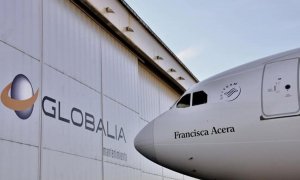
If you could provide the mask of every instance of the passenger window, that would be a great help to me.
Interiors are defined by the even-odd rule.
[[[180,108],[185,108],[190,106],[190,99],[191,95],[189,94],[187,94],[181,98],[177,104],[177,106],[175,107]]]
[[[197,91],[199,92],[194,92],[193,94],[192,105],[194,106],[202,104],[206,104],[207,102],[207,94],[203,91]]]

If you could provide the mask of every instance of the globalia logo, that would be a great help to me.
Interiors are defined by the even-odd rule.
[[[34,104],[37,99],[39,92],[39,88],[34,94],[33,88],[30,81],[29,80],[26,76],[22,74],[18,74],[13,80],[13,81],[6,86],[1,93],[1,100],[2,102],[6,107],[15,111],[16,115],[20,118],[24,120],[29,118],[33,112]],[[10,97],[9,95],[10,92]]]

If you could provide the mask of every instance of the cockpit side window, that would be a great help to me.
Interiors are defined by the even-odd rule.
[[[193,93],[192,106],[194,106],[204,104],[208,103],[207,102],[207,94],[203,91],[197,91],[199,92],[195,92]]]
[[[183,96],[179,101],[176,106],[178,108],[186,108],[190,106],[190,102],[191,94],[187,94]]]

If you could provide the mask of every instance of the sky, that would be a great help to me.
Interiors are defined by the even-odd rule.
[[[293,49],[300,47],[300,0],[125,0],[146,23],[182,61],[200,81],[205,79],[211,76],[242,64],[277,53]]]

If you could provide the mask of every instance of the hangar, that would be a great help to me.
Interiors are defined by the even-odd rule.
[[[0,112],[1,116],[0,137],[0,179],[17,180],[21,179],[36,180],[81,180],[85,179],[94,180],[110,180],[121,179],[154,180],[163,179],[186,180],[191,178],[159,166],[146,159],[136,151],[133,144],[134,138],[138,131],[154,118],[168,109],[179,97],[185,90],[198,81],[176,56],[127,4],[124,0],[29,0],[19,1],[3,0],[0,7],[0,83],[1,95]]]

